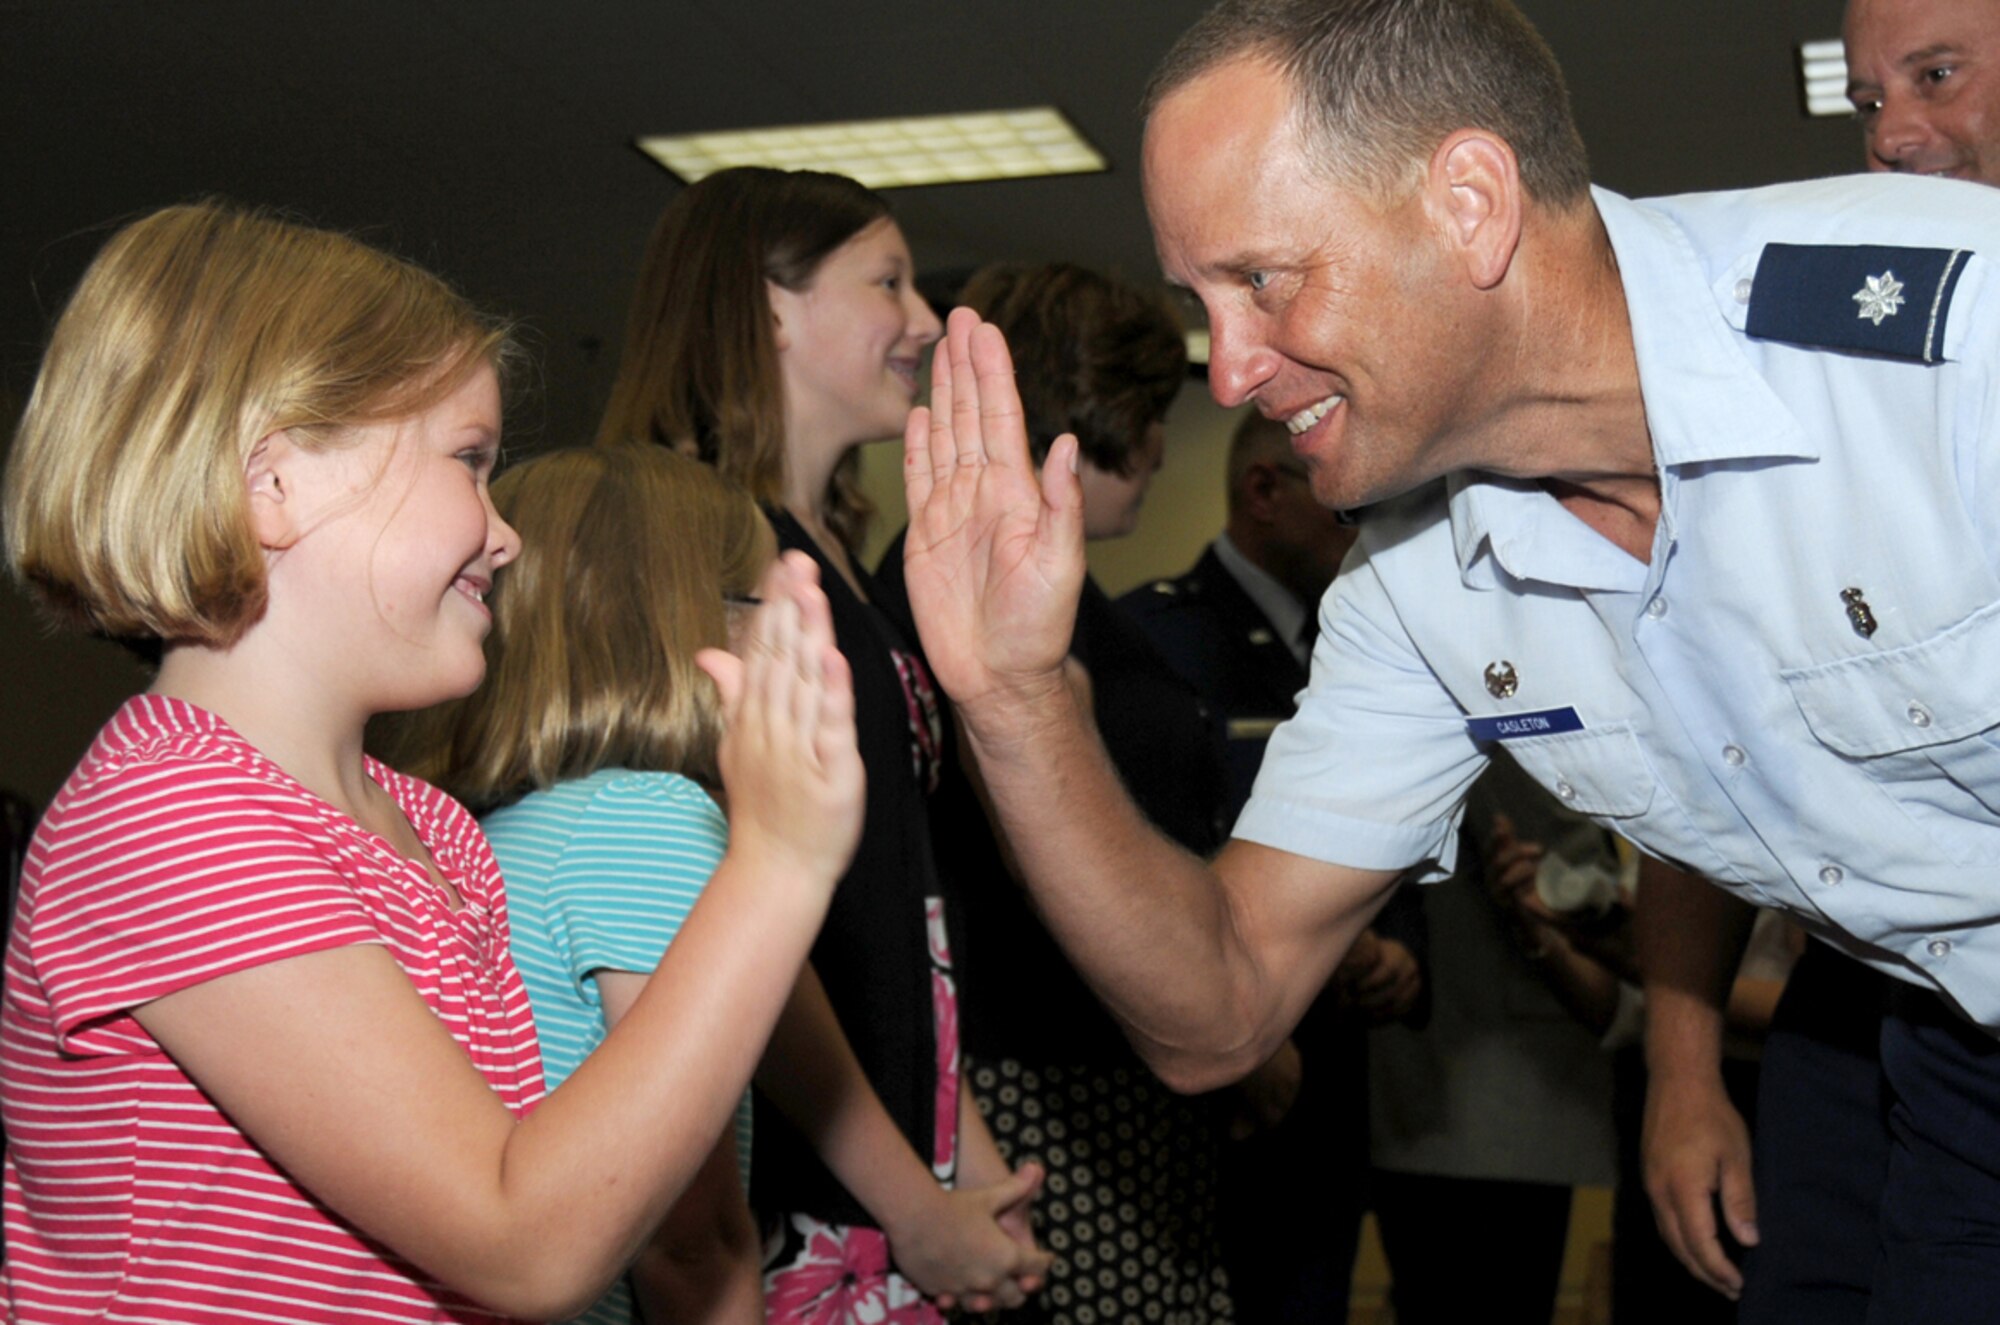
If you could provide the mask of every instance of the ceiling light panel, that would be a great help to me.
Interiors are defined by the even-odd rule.
[[[1834,39],[1801,43],[1798,50],[1805,105],[1809,116],[1849,116],[1854,112],[1847,96],[1848,73],[1842,40]]]
[[[872,188],[886,188],[1105,171],[1106,159],[1054,108],[1040,107],[990,112],[643,137],[636,141],[641,150],[689,184],[725,168],[747,165],[831,171],[849,176]]]

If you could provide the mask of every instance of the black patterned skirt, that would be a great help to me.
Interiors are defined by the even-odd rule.
[[[1010,1166],[1039,1159],[1049,1175],[1036,1207],[1037,1239],[1057,1257],[1041,1298],[1042,1316],[1058,1325],[1121,1325],[1125,1322],[1157,1322],[1161,1325],[1219,1325],[1234,1319],[1217,1239],[1216,1212],[1220,1132],[1213,1102],[1177,1095],[1140,1067],[1090,1068],[1035,1066],[1004,1059],[969,1064],[975,1098]]]

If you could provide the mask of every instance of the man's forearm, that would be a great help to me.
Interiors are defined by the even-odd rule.
[[[965,714],[965,729],[991,801],[1036,905],[1075,966],[1126,1029],[1135,1047],[1161,1077],[1178,1089],[1205,1090],[1239,1079],[1271,1056],[1387,893],[1390,876],[1350,871],[1237,841],[1212,866],[1185,852],[1149,825],[1125,793],[1091,722],[1068,691],[1051,692],[1032,703],[1014,701],[1005,713]]]
[[[1069,693],[1051,694],[1032,708],[1014,705],[1003,719],[983,722],[967,714],[966,733],[995,813],[1041,916],[1087,982],[1127,1029],[1137,1050],[1171,1083],[1181,1076],[1185,1060],[1246,1053],[1257,1020],[1256,971],[1238,946],[1226,894],[1208,866],[1153,829],[1127,797],[1091,722]],[[1262,1059],[1242,1063],[1247,1072]]]
[[[1719,1073],[1728,996],[1755,918],[1755,909],[1704,881],[1653,860],[1647,860],[1639,889],[1635,925],[1639,962],[1646,992],[1646,1048],[1649,1070],[1656,1079]]]

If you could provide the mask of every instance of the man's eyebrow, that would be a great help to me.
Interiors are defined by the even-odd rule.
[[[1952,42],[1937,42],[1925,47],[1910,51],[1895,61],[1895,68],[1903,70],[1938,59],[1958,56],[1962,49]],[[1858,93],[1876,88],[1876,84],[1871,79],[1849,79],[1847,93],[1850,99]]]
[[[1938,42],[1926,47],[1907,53],[1896,61],[1897,67],[1904,68],[1932,60],[1942,56],[1957,54],[1959,49],[1953,42]]]
[[[1199,275],[1232,277],[1239,276],[1248,271],[1270,266],[1268,258],[1249,250],[1237,250],[1201,264],[1197,270]]]

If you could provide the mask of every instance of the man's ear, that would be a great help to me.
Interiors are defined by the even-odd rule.
[[[1426,202],[1459,256],[1474,287],[1486,291],[1497,287],[1508,272],[1520,240],[1525,199],[1514,151],[1504,140],[1486,131],[1466,128],[1449,135],[1434,152],[1426,177]]]
[[[1244,471],[1242,482],[1243,509],[1260,524],[1267,524],[1274,521],[1276,514],[1276,491],[1284,476],[1274,464],[1262,460],[1252,462]]]
[[[261,547],[269,551],[283,550],[296,542],[300,532],[298,521],[300,503],[294,500],[296,478],[291,461],[300,452],[287,434],[281,430],[267,435],[257,442],[246,459],[244,469],[252,526]]]

